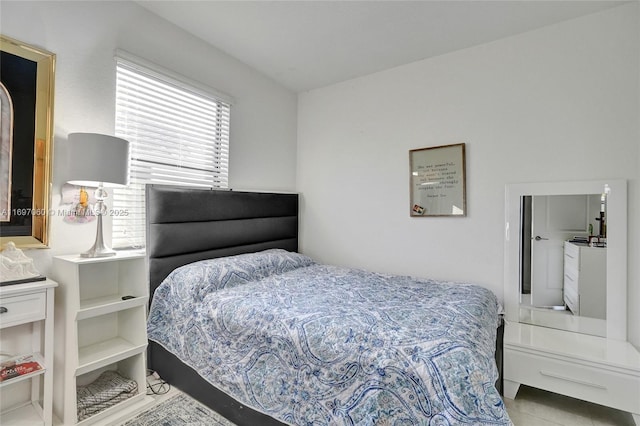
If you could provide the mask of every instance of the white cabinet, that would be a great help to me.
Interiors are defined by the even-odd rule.
[[[565,242],[564,247],[564,302],[574,315],[600,319],[606,319],[606,261],[607,249]]]
[[[506,398],[515,398],[520,384],[523,384],[625,411],[632,413],[636,423],[640,426],[640,355],[634,347],[627,342],[595,336],[518,323],[507,322],[504,337],[504,388]]]
[[[0,352],[17,356],[22,355],[32,355],[43,368],[26,375],[16,377],[0,382],[0,399],[1,403],[0,422],[3,426],[18,425],[52,425],[53,359],[53,331],[54,289],[58,284],[51,280],[48,280],[0,287]],[[27,398],[23,398],[23,391]]]
[[[105,420],[113,421],[152,402],[151,398],[146,396],[146,309],[148,301],[148,292],[145,255],[137,253],[128,253],[106,258],[82,258],[78,256],[60,256],[54,258],[53,270],[60,286],[56,304],[56,334],[55,353],[57,367],[55,377],[54,413],[66,424],[90,424]],[[138,390],[134,396],[78,422],[76,388],[90,384],[107,370],[117,371],[121,376],[137,382]]]

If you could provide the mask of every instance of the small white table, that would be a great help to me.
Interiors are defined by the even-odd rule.
[[[3,332],[8,332],[10,328],[32,323],[31,349],[17,355],[24,355],[33,354],[44,365],[44,369],[24,377],[16,377],[0,383],[0,392],[10,392],[11,386],[24,380],[31,380],[31,396],[30,400],[5,409],[0,415],[1,425],[24,424],[51,426],[52,422],[53,358],[54,304],[54,289],[57,285],[56,281],[47,280],[0,286],[0,346],[1,352],[14,352],[15,348],[5,347],[6,343],[2,337]]]

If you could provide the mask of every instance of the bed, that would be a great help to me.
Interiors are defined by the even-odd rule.
[[[197,399],[238,425],[325,424],[403,424],[446,425],[450,424],[511,425],[501,398],[501,327],[497,300],[491,292],[473,284],[451,283],[382,274],[321,264],[298,252],[298,195],[228,191],[150,185],[146,189],[147,241],[151,303],[148,324],[149,340],[148,365],[167,381]]]

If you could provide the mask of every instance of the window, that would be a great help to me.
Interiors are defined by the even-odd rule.
[[[130,141],[131,155],[130,184],[127,188],[113,190],[113,237],[112,246],[118,248],[139,248],[145,246],[144,185],[150,183],[226,188],[228,184],[228,171],[230,103],[193,83],[185,83],[184,79],[175,77],[168,72],[158,72],[155,67],[144,66],[125,58],[117,56],[116,117],[115,135]]]

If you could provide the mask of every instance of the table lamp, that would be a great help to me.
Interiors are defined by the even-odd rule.
[[[123,139],[107,135],[92,133],[70,133],[68,137],[68,154],[69,175],[72,179],[67,182],[74,185],[98,187],[95,193],[96,201],[93,211],[97,218],[97,226],[96,239],[92,248],[80,255],[84,257],[106,257],[115,255],[115,251],[108,247],[104,241],[102,216],[107,214],[108,210],[103,200],[108,197],[105,187],[127,186],[129,177],[129,142]]]

